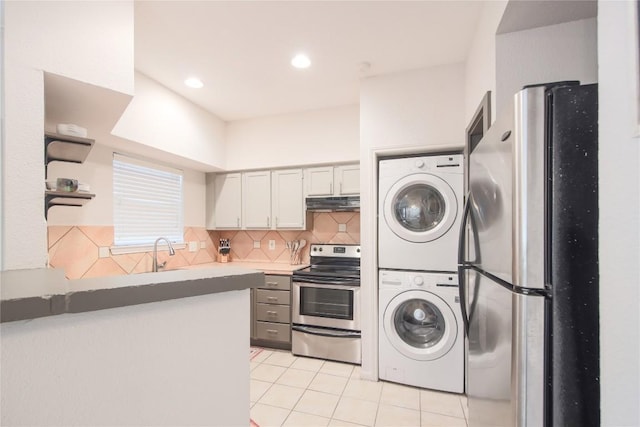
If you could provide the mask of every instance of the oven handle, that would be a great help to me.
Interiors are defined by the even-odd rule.
[[[335,285],[344,286],[359,287],[360,283],[359,279],[325,279],[309,278],[293,277],[293,283],[303,283],[323,285]]]
[[[346,338],[361,338],[361,333],[356,331],[343,331],[331,330],[306,326],[292,325],[292,330],[319,336],[329,337]]]
[[[296,289],[306,288],[334,290],[350,291],[356,293],[360,292],[360,286],[354,286],[334,284],[328,284],[312,282],[307,282],[303,283],[297,282],[293,282],[293,288]]]

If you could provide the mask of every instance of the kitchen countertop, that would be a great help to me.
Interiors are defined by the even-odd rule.
[[[217,263],[219,262],[194,265],[187,267],[181,267],[186,270],[217,267],[237,267],[258,270],[262,271],[266,274],[285,275],[292,275],[294,271],[308,267],[308,264],[303,264],[291,265],[287,263],[252,262],[248,261],[234,261],[226,263]]]
[[[226,264],[214,263],[193,268],[151,273],[72,280],[67,280],[64,276],[64,271],[59,269],[37,269],[1,271],[0,276],[0,323],[56,315],[66,313],[77,313],[168,300],[257,287],[264,284],[264,273],[255,268],[249,268],[249,263],[230,263]]]

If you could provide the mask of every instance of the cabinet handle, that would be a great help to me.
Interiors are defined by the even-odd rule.
[[[278,284],[278,282],[267,282],[265,283],[269,286],[277,286]]]
[[[269,329],[266,331],[270,334],[276,334],[277,336],[278,332],[277,330]]]
[[[267,215],[267,227],[270,227],[270,219]]]
[[[276,215],[275,220],[275,226],[277,229],[278,225],[278,218]]]
[[[267,297],[267,300],[270,301],[276,301],[279,299],[276,297]]]
[[[237,227],[240,227],[240,219],[241,218],[237,217]]]
[[[339,187],[339,192],[341,195],[343,191],[342,190],[342,182],[340,182]]]
[[[274,316],[278,314],[277,313],[276,311],[267,311],[267,314],[270,315]]]
[[[330,183],[330,189],[329,193],[332,194],[333,192],[333,183]]]

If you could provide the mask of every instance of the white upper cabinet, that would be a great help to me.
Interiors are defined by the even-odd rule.
[[[360,190],[359,175],[359,164],[352,164],[333,167],[318,167],[305,169],[307,183],[306,194],[309,197],[344,196],[351,195],[358,195]]]
[[[337,187],[336,194],[341,195],[358,195],[360,192],[360,174],[359,163],[354,165],[348,165],[338,166],[334,168],[334,182]]]
[[[274,224],[272,228],[283,229],[287,228],[294,229],[300,229],[305,227],[305,209],[303,189],[303,176],[302,169],[292,169],[290,170],[276,170],[272,172],[272,216]]]
[[[275,170],[267,170],[211,175],[207,174],[207,229],[306,229],[308,217],[305,204],[305,197],[351,196],[359,194],[359,164],[345,164],[347,165]]]
[[[215,209],[214,222],[215,228],[226,229],[238,229],[241,227],[242,195],[241,173],[232,173],[228,174],[216,175],[214,184],[215,188]]]
[[[307,177],[307,196],[329,196],[333,195],[333,180],[334,178],[333,167],[318,167],[306,169]]]
[[[243,217],[243,228],[267,229],[272,227],[271,212],[271,175],[270,171],[257,171],[255,172],[247,172],[242,174],[243,181],[242,184],[242,196],[243,203],[242,207]]]

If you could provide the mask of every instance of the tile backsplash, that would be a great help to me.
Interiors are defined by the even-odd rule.
[[[108,248],[113,245],[114,237],[113,226],[48,226],[48,245],[49,267],[64,269],[66,277],[72,279],[120,275],[148,272],[152,271],[152,252],[146,252],[116,255],[111,254]],[[206,229],[195,227],[185,227],[184,242],[197,242],[197,249],[194,253],[189,251],[189,245],[183,249],[177,249],[174,256],[169,256],[167,251],[159,251],[158,256],[159,263],[167,261],[166,269],[174,269],[191,265],[215,262],[217,247]],[[107,257],[100,257],[101,248],[106,253]]]
[[[302,250],[301,263],[309,263],[309,243],[333,243],[356,244],[360,242],[360,212],[355,212],[313,213],[313,227],[309,230],[286,231],[258,230],[220,231],[211,231],[198,227],[185,227],[184,242],[196,242],[196,252],[189,251],[189,244],[185,249],[176,250],[175,256],[169,256],[165,250],[158,253],[159,262],[167,261],[166,269],[172,269],[217,261],[217,246],[220,238],[228,238],[231,242],[230,261],[244,261],[290,263],[289,251],[286,247],[286,241],[305,239],[308,245]],[[132,274],[152,271],[152,252],[117,255],[110,254],[107,248],[113,245],[113,226],[48,226],[48,239],[49,267],[64,269],[66,277],[71,279]],[[274,249],[269,249],[269,240],[275,241]],[[108,256],[100,257],[101,249]]]
[[[276,262],[281,263],[290,263],[290,253],[286,246],[287,241],[304,239],[308,244],[302,249],[301,260],[303,264],[309,262],[309,244],[314,243],[360,244],[360,212],[343,212],[319,213],[315,212],[313,216],[313,222],[311,230],[294,230],[290,231],[282,230],[256,230],[222,231],[210,231],[213,240],[217,242],[219,238],[229,238],[231,243],[230,261]],[[274,240],[275,249],[269,249],[269,240]]]

